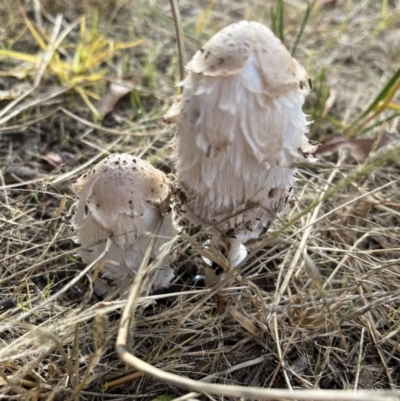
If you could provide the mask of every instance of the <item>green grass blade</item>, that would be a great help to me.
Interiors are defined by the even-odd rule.
[[[291,52],[291,53],[293,57],[297,49],[298,44],[299,44],[301,39],[304,32],[305,27],[308,21],[313,7],[316,1],[317,0],[313,0],[307,7],[306,11],[303,18],[299,33],[298,34],[292,47]]]
[[[278,6],[279,6],[278,11],[279,9],[279,37],[283,43],[284,39],[284,0],[280,0]]]
[[[194,29],[183,27],[183,31],[185,38],[188,38],[193,39],[199,42],[199,43],[203,43],[209,39],[209,38],[206,34],[196,33]],[[151,11],[152,15],[159,20],[163,22],[170,28],[175,28],[174,20],[158,11],[158,9],[148,6],[148,8],[147,9]]]
[[[387,100],[389,96],[393,97],[396,88],[399,84],[398,82],[400,79],[400,67],[381,91],[373,101],[367,109],[363,112],[352,122],[346,128],[347,131],[354,127],[358,123],[370,113],[375,109],[376,109],[380,102]]]
[[[271,8],[271,28],[275,35],[282,41],[284,40],[284,0],[279,0],[275,11],[274,8]]]
[[[362,135],[377,127],[381,126],[386,123],[396,118],[396,117],[400,117],[400,112],[396,112],[398,113],[393,114],[386,118],[382,120],[380,120],[364,128],[360,131],[361,136]]]
[[[385,100],[387,96],[391,91],[394,87],[396,83],[400,78],[400,67],[389,81],[388,83],[382,90],[371,104],[358,118],[358,120],[359,120],[369,114],[381,101]]]

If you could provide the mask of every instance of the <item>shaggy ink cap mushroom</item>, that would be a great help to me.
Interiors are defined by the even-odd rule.
[[[164,173],[156,169],[147,162],[136,157],[125,154],[113,154],[102,161],[78,179],[72,187],[79,199],[76,205],[76,214],[71,221],[77,233],[77,241],[82,245],[82,249],[79,253],[84,263],[88,264],[94,261],[104,250],[106,239],[111,236],[112,244],[106,259],[113,260],[118,266],[107,262],[102,272],[103,276],[113,282],[118,282],[128,277],[133,277],[139,266],[151,238],[150,234],[160,219],[164,216],[164,221],[155,248],[157,253],[160,246],[170,238],[176,235],[176,230],[173,224],[172,217],[168,212],[169,204],[170,189],[168,180]],[[172,277],[172,272],[167,263],[160,271],[152,289],[158,288],[167,284]]]
[[[305,70],[291,55],[279,39],[265,25],[250,21],[242,21],[228,26],[215,34],[194,56],[187,66],[188,75],[182,83],[184,88],[181,100],[175,101],[165,120],[169,122],[179,121],[175,150],[177,184],[183,199],[182,211],[187,219],[196,225],[213,226],[225,240],[229,254],[228,258],[233,266],[243,252],[240,242],[250,238],[257,238],[265,232],[276,216],[283,212],[292,196],[296,170],[295,163],[300,160],[311,160],[318,144],[307,139],[309,122],[302,110],[304,99],[311,88],[311,82]]]

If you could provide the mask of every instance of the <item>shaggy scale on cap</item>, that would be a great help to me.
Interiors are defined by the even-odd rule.
[[[155,248],[155,258],[159,253],[160,246],[176,235],[178,231],[174,228],[172,217],[169,213],[169,203],[170,189],[168,180],[164,173],[156,169],[147,162],[136,157],[125,154],[115,154],[106,158],[85,174],[78,179],[72,187],[79,199],[75,204],[76,212],[71,222],[77,234],[77,242],[83,246],[78,254],[86,265],[98,258],[105,248],[106,241],[111,235],[112,245],[105,258],[117,263],[106,263],[102,270],[100,278],[96,280],[95,287],[96,291],[102,295],[106,295],[121,286],[134,277],[150,241],[152,232],[160,219],[165,216]],[[148,292],[168,285],[173,276],[173,272],[166,260],[153,275],[151,287]]]
[[[307,140],[308,122],[302,108],[305,96],[309,93],[311,82],[306,72],[268,28],[257,22],[244,21],[230,25],[217,33],[194,55],[187,67],[188,76],[182,83],[184,88],[182,98],[174,100],[174,105],[165,117],[166,122],[179,122],[175,153],[178,184],[186,200],[183,206],[187,218],[195,224],[214,225],[223,237],[232,239],[230,254],[231,263],[236,258],[240,242],[248,238],[256,238],[267,230],[276,213],[282,212],[292,194],[296,161],[310,159],[318,144]],[[245,207],[247,211],[240,213]]]

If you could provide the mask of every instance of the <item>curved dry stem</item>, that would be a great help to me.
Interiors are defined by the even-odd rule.
[[[161,381],[191,391],[202,393],[235,397],[248,397],[262,400],[283,399],[291,400],[340,401],[364,401],[368,399],[372,401],[392,401],[397,400],[400,396],[400,392],[384,391],[368,391],[348,392],[340,390],[302,390],[276,389],[266,389],[254,387],[246,387],[230,385],[211,384],[170,373],[157,368],[145,362],[138,358],[130,352],[130,347],[128,343],[130,328],[134,326],[135,314],[138,304],[140,290],[150,258],[151,253],[155,243],[156,235],[154,235],[143,259],[131,288],[128,299],[121,318],[116,345],[116,350],[120,359],[135,369]]]
[[[177,38],[179,58],[180,72],[180,79],[183,81],[185,78],[186,55],[185,50],[184,39],[181,20],[179,9],[176,0],[170,0],[171,10],[173,15],[176,33]]]

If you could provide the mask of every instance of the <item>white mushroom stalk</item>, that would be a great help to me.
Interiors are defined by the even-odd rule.
[[[242,21],[228,26],[217,33],[197,52],[187,66],[188,75],[182,84],[184,88],[182,98],[176,99],[171,109],[165,116],[165,122],[179,121],[175,153],[178,185],[183,194],[183,209],[188,220],[197,225],[213,226],[219,231],[226,246],[231,265],[237,265],[243,258],[242,240],[258,237],[267,230],[272,220],[284,210],[291,196],[295,178],[295,162],[310,158],[317,145],[306,137],[309,122],[302,110],[304,99],[311,87],[311,81],[306,72],[268,28],[257,22]]]
[[[115,154],[106,158],[77,180],[72,187],[79,199],[75,204],[76,212],[71,221],[77,235],[77,241],[82,247],[78,254],[86,265],[96,260],[104,250],[107,238],[111,238],[112,244],[105,258],[105,262],[99,277],[95,282],[95,291],[100,295],[105,296],[128,283],[135,275],[151,239],[151,234],[162,217],[163,221],[154,249],[154,258],[160,255],[162,245],[173,238],[177,233],[169,208],[170,198],[170,184],[164,173],[156,169],[147,162],[136,157],[125,154]],[[142,292],[146,293],[168,285],[173,276],[173,271],[169,264],[171,258],[167,257],[152,276],[150,285]]]

